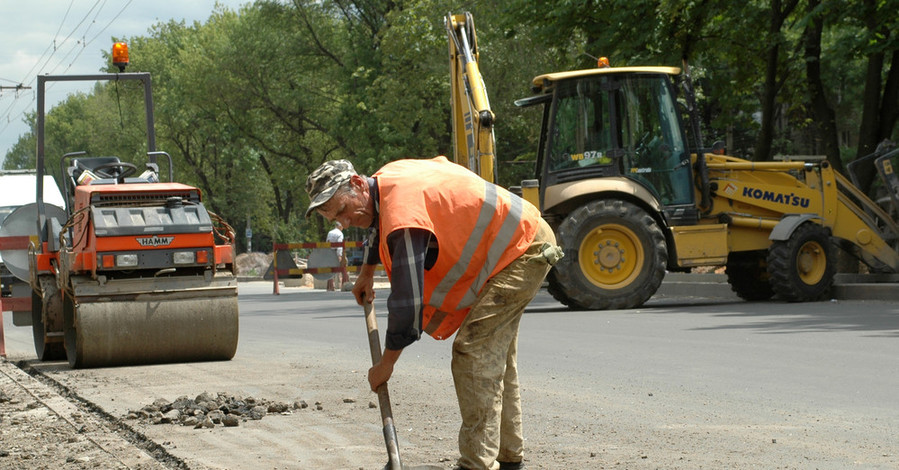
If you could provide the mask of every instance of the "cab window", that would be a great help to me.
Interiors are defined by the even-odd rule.
[[[591,165],[612,163],[609,153],[614,147],[612,140],[608,106],[606,101],[607,95],[602,92],[604,78],[597,78],[561,83],[554,105],[553,131],[550,137],[548,162],[550,171],[554,171]]]

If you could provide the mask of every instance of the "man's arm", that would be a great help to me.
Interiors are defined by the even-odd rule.
[[[372,390],[376,390],[379,385],[387,381],[392,374],[393,368],[401,353],[402,349],[420,338],[422,329],[423,293],[424,276],[428,247],[432,234],[426,230],[420,229],[402,229],[388,234],[387,243],[390,252],[392,268],[391,275],[391,292],[387,300],[388,312],[388,322],[385,348],[381,361],[373,366],[369,371],[369,380]]]
[[[388,316],[388,324],[385,341],[387,349],[400,350],[419,339],[423,328],[422,323],[425,262],[431,233],[423,229],[403,229],[395,231],[388,236],[387,243],[392,261],[391,290],[387,300]]]

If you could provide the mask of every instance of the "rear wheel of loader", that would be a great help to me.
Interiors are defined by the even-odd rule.
[[[766,251],[750,251],[748,252],[731,252],[728,256],[726,267],[727,280],[734,292],[741,298],[748,301],[757,301],[769,299],[775,294],[768,277]]]
[[[593,309],[620,309],[638,307],[654,294],[660,285],[666,269],[667,251],[664,235],[655,220],[642,209],[628,202],[617,200],[597,200],[589,203],[570,213],[558,230],[558,240],[566,255],[555,266],[549,275],[549,292],[559,301],[572,308]]]
[[[805,223],[797,227],[787,241],[775,241],[769,249],[768,258],[768,271],[772,288],[779,297],[787,301],[796,302],[818,300],[828,293],[833,283],[835,270],[835,258],[832,253],[830,235],[828,229],[815,223]]]

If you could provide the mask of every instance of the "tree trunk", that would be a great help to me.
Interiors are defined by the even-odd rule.
[[[774,118],[776,110],[776,98],[780,84],[777,79],[778,73],[779,52],[782,40],[780,36],[782,25],[798,3],[798,0],[788,0],[785,6],[781,0],[771,0],[771,13],[767,38],[768,43],[764,89],[761,102],[762,114],[761,128],[757,140],[754,158],[755,161],[766,161],[771,159],[771,153],[774,134]]]
[[[856,158],[861,158],[873,153],[880,139],[878,119],[880,105],[881,79],[883,64],[883,53],[876,53],[869,56],[863,98],[863,110],[859,133],[859,139]],[[862,191],[867,192],[874,178],[875,170],[873,164],[859,165],[857,175]]]
[[[771,151],[774,132],[774,116],[776,109],[777,67],[779,52],[779,45],[775,43],[769,47],[768,53],[765,78],[763,95],[761,103],[762,108],[761,127],[757,140],[754,158],[755,161],[767,161],[771,159]]]
[[[823,18],[816,16],[808,25],[804,33],[805,47],[806,77],[810,100],[813,123],[813,132],[816,140],[822,144],[827,159],[837,171],[843,172],[843,167],[839,147],[835,112],[828,102],[821,76],[820,58],[821,54],[821,40],[823,28]],[[809,0],[807,13],[812,14],[819,4],[821,0]]]
[[[884,138],[881,134],[881,79],[883,70],[885,55],[882,51],[876,51],[869,55],[863,97],[863,109],[859,132],[859,140],[857,150],[856,159],[862,158],[874,152],[879,142]],[[856,174],[861,190],[867,193],[870,189],[876,174],[873,162],[857,166]],[[878,31],[882,29],[874,0],[864,0],[866,10],[864,20],[867,28],[872,31]],[[885,34],[889,36],[889,30]]]
[[[890,67],[884,87],[880,117],[880,136],[885,139],[891,138],[893,131],[899,118],[899,49],[893,50]]]

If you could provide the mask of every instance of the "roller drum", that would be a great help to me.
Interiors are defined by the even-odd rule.
[[[68,296],[65,307],[65,340],[67,357],[72,367],[79,368],[159,363],[228,360],[235,355],[238,339],[238,305],[236,283],[231,280],[220,281],[212,286],[194,280],[195,286],[189,287],[190,282],[171,280],[132,281],[115,284],[110,282],[100,290],[90,282],[76,282],[74,299]],[[147,289],[143,282],[152,282],[152,289]]]

